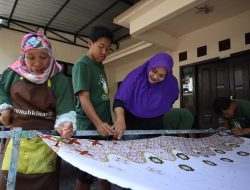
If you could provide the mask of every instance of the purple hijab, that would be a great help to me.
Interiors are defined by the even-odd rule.
[[[134,115],[138,117],[145,118],[151,118],[156,117],[162,115],[170,110],[174,102],[178,97],[179,90],[177,80],[172,74],[173,60],[171,56],[165,53],[158,53],[147,61],[142,65],[130,72],[123,81],[116,94],[115,97],[116,100],[121,100],[124,104],[125,108]],[[147,77],[150,70],[156,67],[163,67],[167,69],[168,73],[166,77],[163,81],[154,84],[150,84]]]

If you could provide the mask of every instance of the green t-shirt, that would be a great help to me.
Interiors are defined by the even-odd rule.
[[[182,108],[173,108],[172,110],[164,114],[163,121],[164,129],[177,130],[184,130],[191,129],[193,125],[194,122],[194,118],[192,114],[189,110]]]
[[[72,96],[69,82],[67,78],[61,73],[59,73],[50,79],[51,83],[51,89],[56,101],[56,116],[66,113],[70,111],[74,111],[73,97]],[[4,103],[6,103],[12,105],[12,103],[10,95],[10,88],[16,81],[20,80],[20,75],[19,75],[12,70],[8,68],[3,72],[0,83],[0,105]],[[46,82],[42,85],[44,85],[48,86],[48,82]]]
[[[231,122],[234,121],[238,121],[240,124],[242,128],[250,128],[250,101],[244,100],[236,100],[237,102],[237,109],[235,115],[231,120]]]
[[[108,95],[108,89],[107,80],[105,72],[103,65],[95,62],[90,59],[86,56],[82,56],[74,65],[72,71],[72,77],[74,93],[76,96],[76,104],[77,122],[77,126],[79,130],[85,130],[96,129],[82,108],[78,94],[81,91],[88,91],[90,95],[90,100],[97,114],[103,122],[106,122],[112,125],[112,121],[110,109],[110,101]]]

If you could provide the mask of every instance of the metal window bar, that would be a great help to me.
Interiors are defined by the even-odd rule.
[[[9,190],[13,190],[15,189],[16,177],[17,170],[18,156],[20,144],[20,138],[38,138],[40,133],[41,134],[54,135],[58,135],[58,133],[54,130],[49,131],[47,130],[42,131],[44,130],[38,131],[34,130],[26,131],[22,131],[22,128],[15,128],[11,131],[3,131],[4,127],[0,126],[2,130],[0,131],[1,145],[0,147],[2,152],[3,146],[3,142],[4,143],[3,139],[6,138],[13,138],[13,146],[12,150],[10,166],[8,174],[7,184],[6,189]],[[213,129],[209,128],[211,129],[204,129],[200,130],[196,129],[190,130],[129,130],[125,131],[124,135],[164,135],[191,134],[210,134],[215,133],[220,131],[220,129]],[[99,136],[98,132],[94,130],[78,130],[74,135],[74,137],[88,137]]]

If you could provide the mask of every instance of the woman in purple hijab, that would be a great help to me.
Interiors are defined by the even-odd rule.
[[[173,64],[173,60],[171,56],[165,53],[158,53],[147,61],[142,65],[130,72],[124,80],[116,93],[113,107],[117,120],[114,125],[115,133],[116,138],[120,139],[124,132],[126,128],[131,130],[144,129],[163,129],[163,115],[171,109],[172,105],[178,97],[179,90],[177,80],[172,73]]]

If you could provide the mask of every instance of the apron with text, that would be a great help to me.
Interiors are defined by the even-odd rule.
[[[10,93],[14,109],[13,114],[13,121],[10,128],[16,127],[20,127],[24,130],[53,130],[55,121],[56,103],[55,99],[50,88],[44,85],[33,84],[23,79],[17,81],[10,89]],[[58,189],[58,175],[57,177],[58,160],[56,154],[45,144],[41,138],[20,138],[20,145],[17,170],[16,190],[22,189],[43,190],[53,190]],[[8,173],[11,155],[13,141],[11,139],[7,144],[2,165],[2,173],[0,187],[1,190],[6,188],[6,180]],[[47,84],[50,84],[50,79]]]

